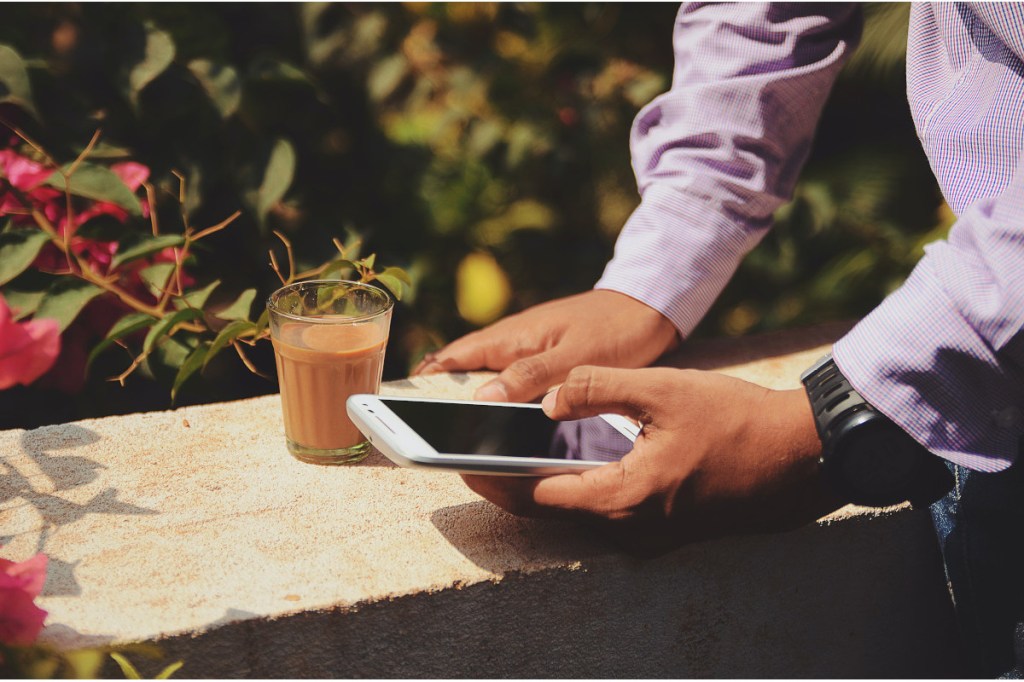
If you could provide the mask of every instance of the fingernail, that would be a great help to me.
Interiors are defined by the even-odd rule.
[[[507,390],[501,382],[497,381],[493,381],[484,385],[477,390],[475,394],[475,399],[480,401],[497,402],[508,402],[508,397]]]
[[[426,359],[417,367],[416,374],[437,374],[446,372],[447,370],[443,364],[434,358]]]
[[[549,414],[554,410],[557,398],[558,388],[556,388],[546,394],[542,400],[541,404],[544,411]]]
[[[415,375],[423,374],[438,373],[439,367],[436,363],[422,363],[413,370],[412,374]]]

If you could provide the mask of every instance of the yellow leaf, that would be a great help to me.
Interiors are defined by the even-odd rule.
[[[456,304],[461,317],[476,325],[484,325],[497,319],[506,309],[511,298],[511,287],[507,275],[490,253],[474,252],[463,258],[456,271]]]

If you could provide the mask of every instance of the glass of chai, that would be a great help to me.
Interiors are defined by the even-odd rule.
[[[370,451],[369,443],[347,417],[345,403],[352,393],[378,393],[393,307],[392,298],[380,288],[357,282],[317,280],[294,283],[275,291],[267,301],[272,342],[275,351],[287,446],[292,455],[301,461],[319,464],[344,464],[361,461]]]

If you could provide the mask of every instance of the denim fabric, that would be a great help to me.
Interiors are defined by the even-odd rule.
[[[954,489],[930,508],[936,530],[971,672],[982,677],[1001,677],[1017,679],[1024,677],[1024,465],[1019,457],[1014,467],[1000,473],[978,473],[950,463],[956,482]]]

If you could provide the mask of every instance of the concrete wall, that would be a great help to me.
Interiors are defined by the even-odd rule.
[[[199,636],[178,636],[162,642],[168,654],[191,662],[184,672],[221,677],[557,677],[900,678],[961,676],[949,606],[928,519],[914,511],[884,517],[855,519],[829,527],[816,527],[774,536],[749,537],[694,546],[655,560],[630,560],[611,551],[576,568],[507,574],[502,580],[333,610],[307,612],[276,619],[256,619],[225,625]],[[477,524],[481,502],[450,511],[452,523]],[[531,532],[545,532],[541,523]]]
[[[273,397],[0,433],[0,542],[3,556],[18,560],[44,550],[52,561],[41,605],[51,613],[42,640],[62,648],[156,641],[167,653],[161,662],[132,657],[144,671],[154,672],[171,660],[185,659],[179,677],[546,677],[939,677],[960,675],[951,609],[932,531],[924,514],[903,508],[879,514],[852,508],[798,531],[701,543],[653,560],[631,558],[576,524],[517,519],[476,498],[455,475],[399,469],[376,453],[357,466],[326,468],[293,461],[282,444],[279,399]],[[774,387],[787,387],[842,328],[829,327],[744,340],[691,344],[673,363],[721,370]],[[392,382],[386,392],[467,397],[487,375],[470,373]]]

